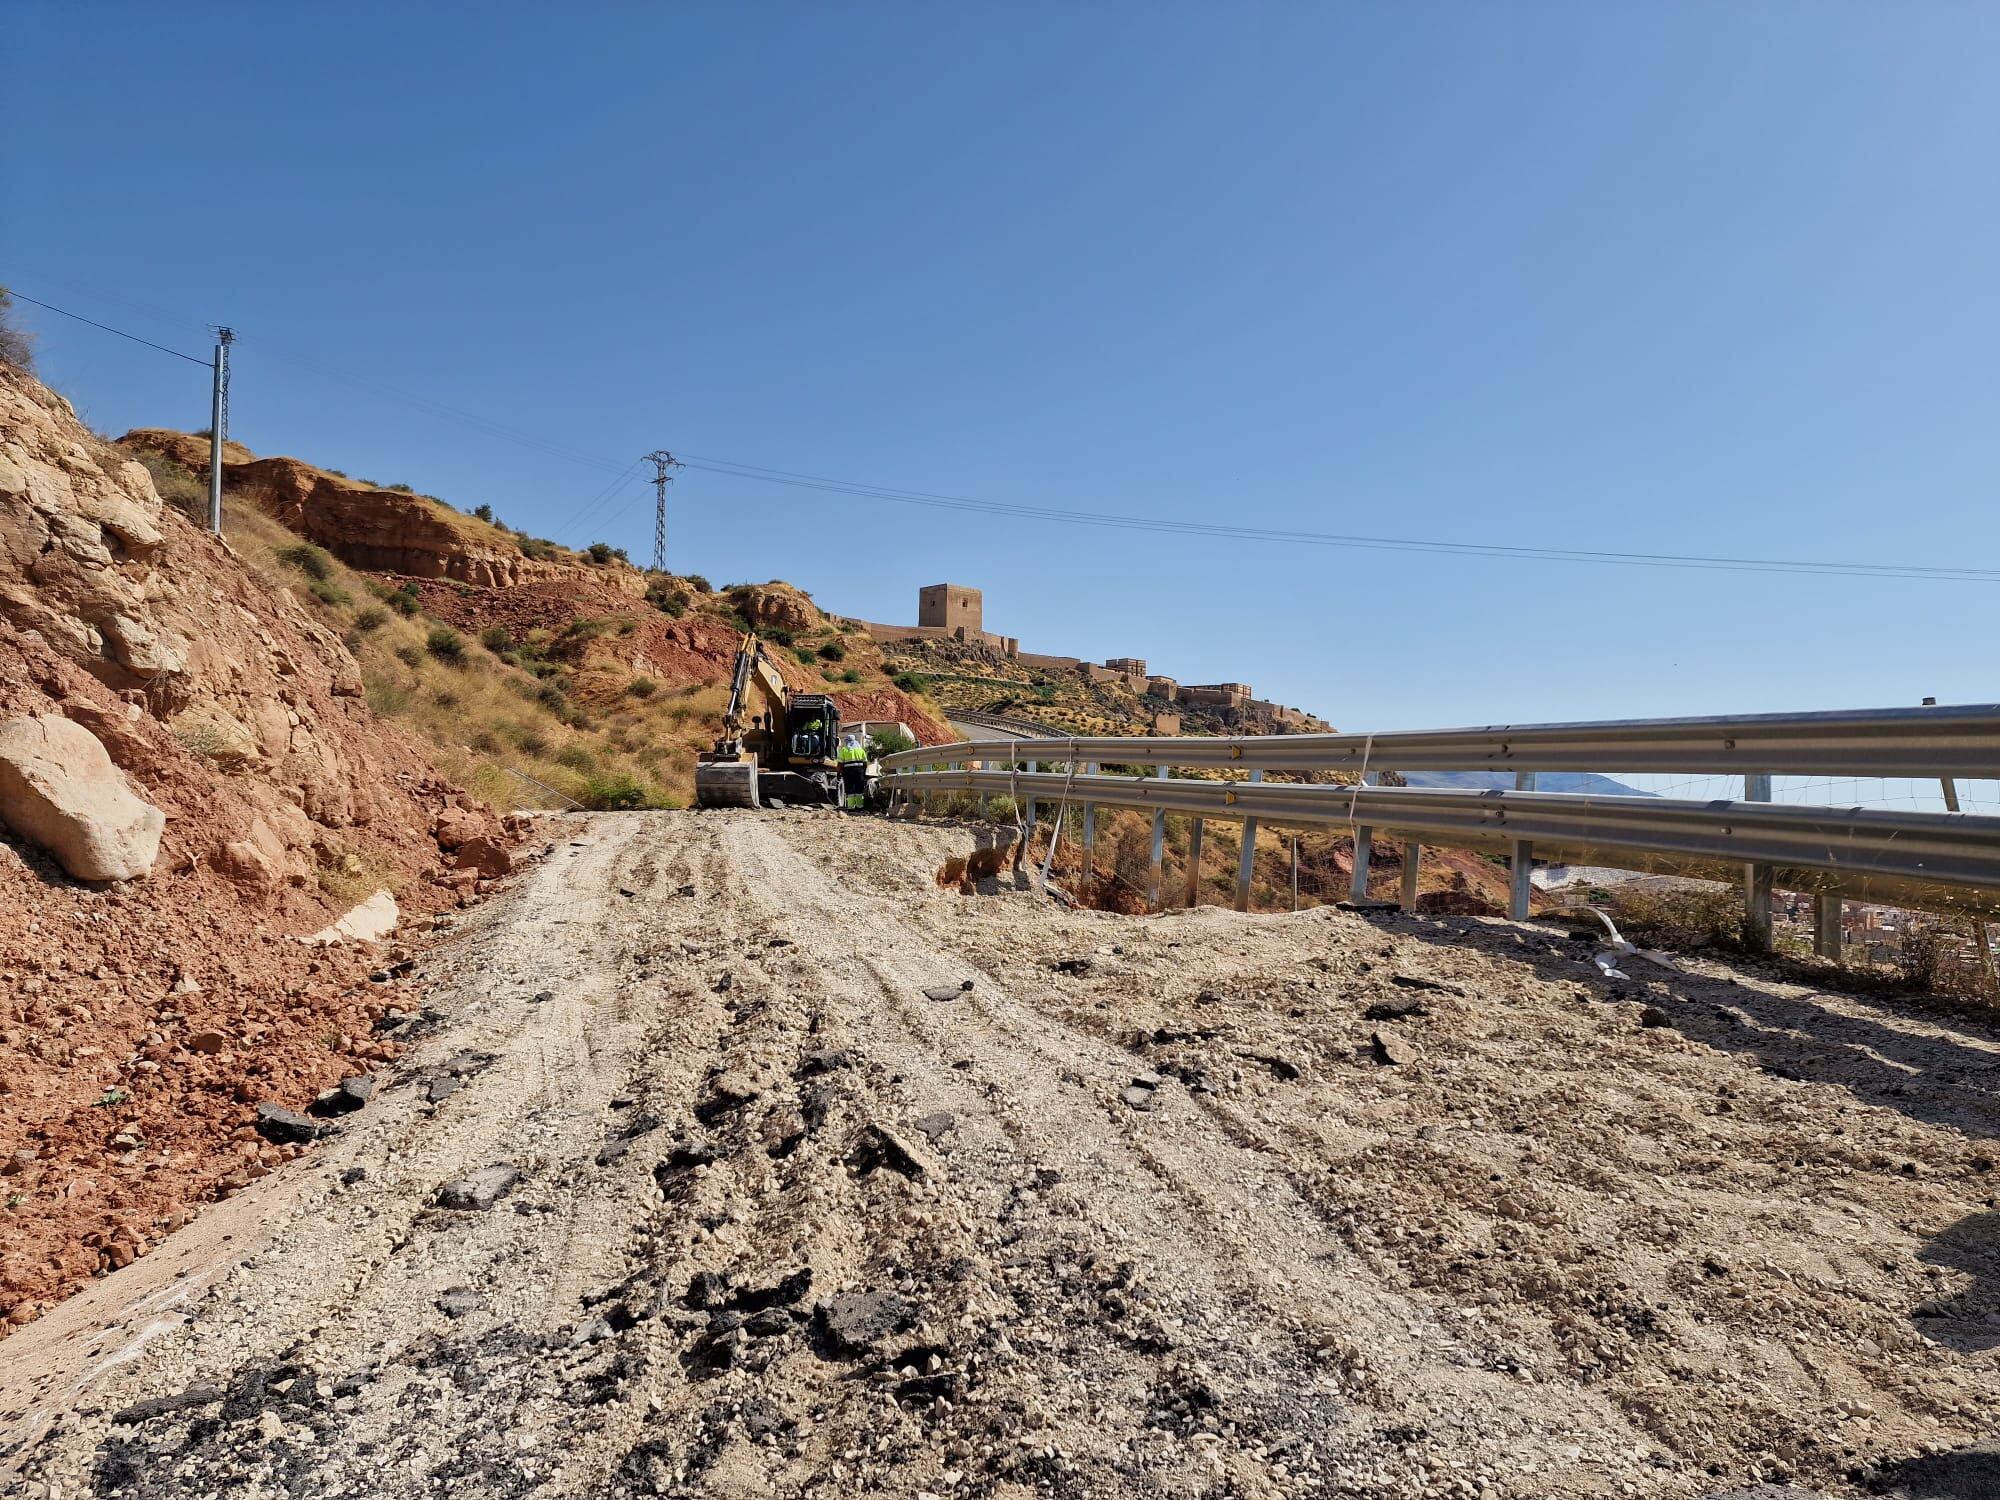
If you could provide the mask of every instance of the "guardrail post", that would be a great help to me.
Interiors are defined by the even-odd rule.
[[[1190,908],[1198,906],[1200,901],[1200,881],[1203,840],[1203,819],[1197,815],[1192,821],[1190,834],[1189,855],[1185,905]]]
[[[1367,902],[1368,897],[1369,871],[1372,848],[1372,827],[1357,825],[1355,830],[1350,887],[1350,900],[1357,903]]]
[[[1515,840],[1510,856],[1510,890],[1509,913],[1511,919],[1518,921],[1527,920],[1531,914],[1532,872],[1532,846],[1528,840]],[[1516,790],[1530,792],[1537,790],[1538,773],[1533,771],[1518,771],[1516,775]]]
[[[1842,899],[1839,895],[1822,893],[1816,896],[1814,910],[1814,950],[1817,956],[1839,962],[1843,959]]]
[[[1031,845],[1037,822],[1037,801],[1032,790],[1026,799],[1025,816],[1025,837]],[[1040,763],[1036,761],[1029,761],[1026,768],[1032,774],[1039,771]]]
[[[1987,923],[1983,918],[1974,917],[1971,923],[1977,957],[1984,976],[1990,981],[2000,974],[1996,968]],[[1947,776],[1940,779],[1941,790],[1947,811],[1958,814],[1961,810],[1955,777]],[[1924,706],[1935,706],[1935,697],[1925,697]]]
[[[1254,866],[1257,819],[1248,816],[1243,822],[1242,839],[1233,908],[1240,913],[1248,910]],[[1261,782],[1264,774],[1260,768],[1250,771],[1249,781],[1253,783]]]
[[[1165,809],[1156,809],[1153,819],[1147,898],[1149,910],[1160,910],[1163,873],[1165,827]],[[1162,764],[1158,769],[1158,779],[1168,779],[1170,768]]]
[[[1415,912],[1418,903],[1422,845],[1414,840],[1406,839],[1404,846],[1404,859],[1401,882],[1401,905],[1405,912]]]
[[[1083,825],[1083,859],[1085,878],[1094,881],[1095,825],[1095,804],[1086,802],[1082,809]],[[1095,775],[1098,769],[1096,763],[1087,763],[1083,769],[1086,777]]]
[[[1773,941],[1772,900],[1772,871],[1770,866],[1752,863],[1745,866],[1745,908],[1744,931],[1746,943],[1755,950],[1769,951]],[[1752,802],[1768,802],[1772,800],[1772,778],[1769,774],[1753,773],[1744,776],[1744,800]]]

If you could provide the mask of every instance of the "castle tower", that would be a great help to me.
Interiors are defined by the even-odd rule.
[[[981,590],[960,585],[941,584],[920,588],[918,626],[943,628],[949,633],[970,638],[983,633],[983,598]]]

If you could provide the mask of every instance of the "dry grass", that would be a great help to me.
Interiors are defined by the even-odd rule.
[[[459,636],[456,661],[439,658],[429,642],[441,623],[419,613],[407,616],[382,604],[383,584],[331,558],[302,567],[303,542],[253,504],[227,496],[225,522],[231,544],[250,567],[275,585],[289,588],[304,608],[344,638],[359,662],[371,707],[430,743],[438,770],[498,807],[551,807],[571,799],[589,806],[685,806],[692,794],[692,752],[713,738],[727,689],[707,686],[634,698],[625,691],[631,677],[599,667],[565,673],[569,694],[544,694],[547,682],[503,661],[475,639]],[[589,705],[612,700],[618,706],[598,717]],[[458,516],[471,527],[487,526],[473,518]]]

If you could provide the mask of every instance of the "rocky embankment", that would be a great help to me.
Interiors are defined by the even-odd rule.
[[[434,774],[417,746],[368,711],[355,662],[337,636],[245,570],[226,546],[162,503],[145,468],[97,440],[62,399],[22,373],[0,367],[0,1243],[0,1327],[17,1326],[94,1272],[130,1262],[204,1203],[261,1175],[287,1150],[255,1134],[255,1104],[299,1105],[394,1053],[373,1033],[384,990],[367,980],[383,961],[345,939],[338,924],[359,905],[372,930],[460,904],[512,866],[511,831]]]

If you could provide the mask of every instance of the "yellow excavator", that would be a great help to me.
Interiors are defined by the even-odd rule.
[[[699,808],[843,804],[839,711],[828,695],[792,692],[753,633],[746,633],[740,642],[722,734],[711,751],[697,754],[694,797]]]

